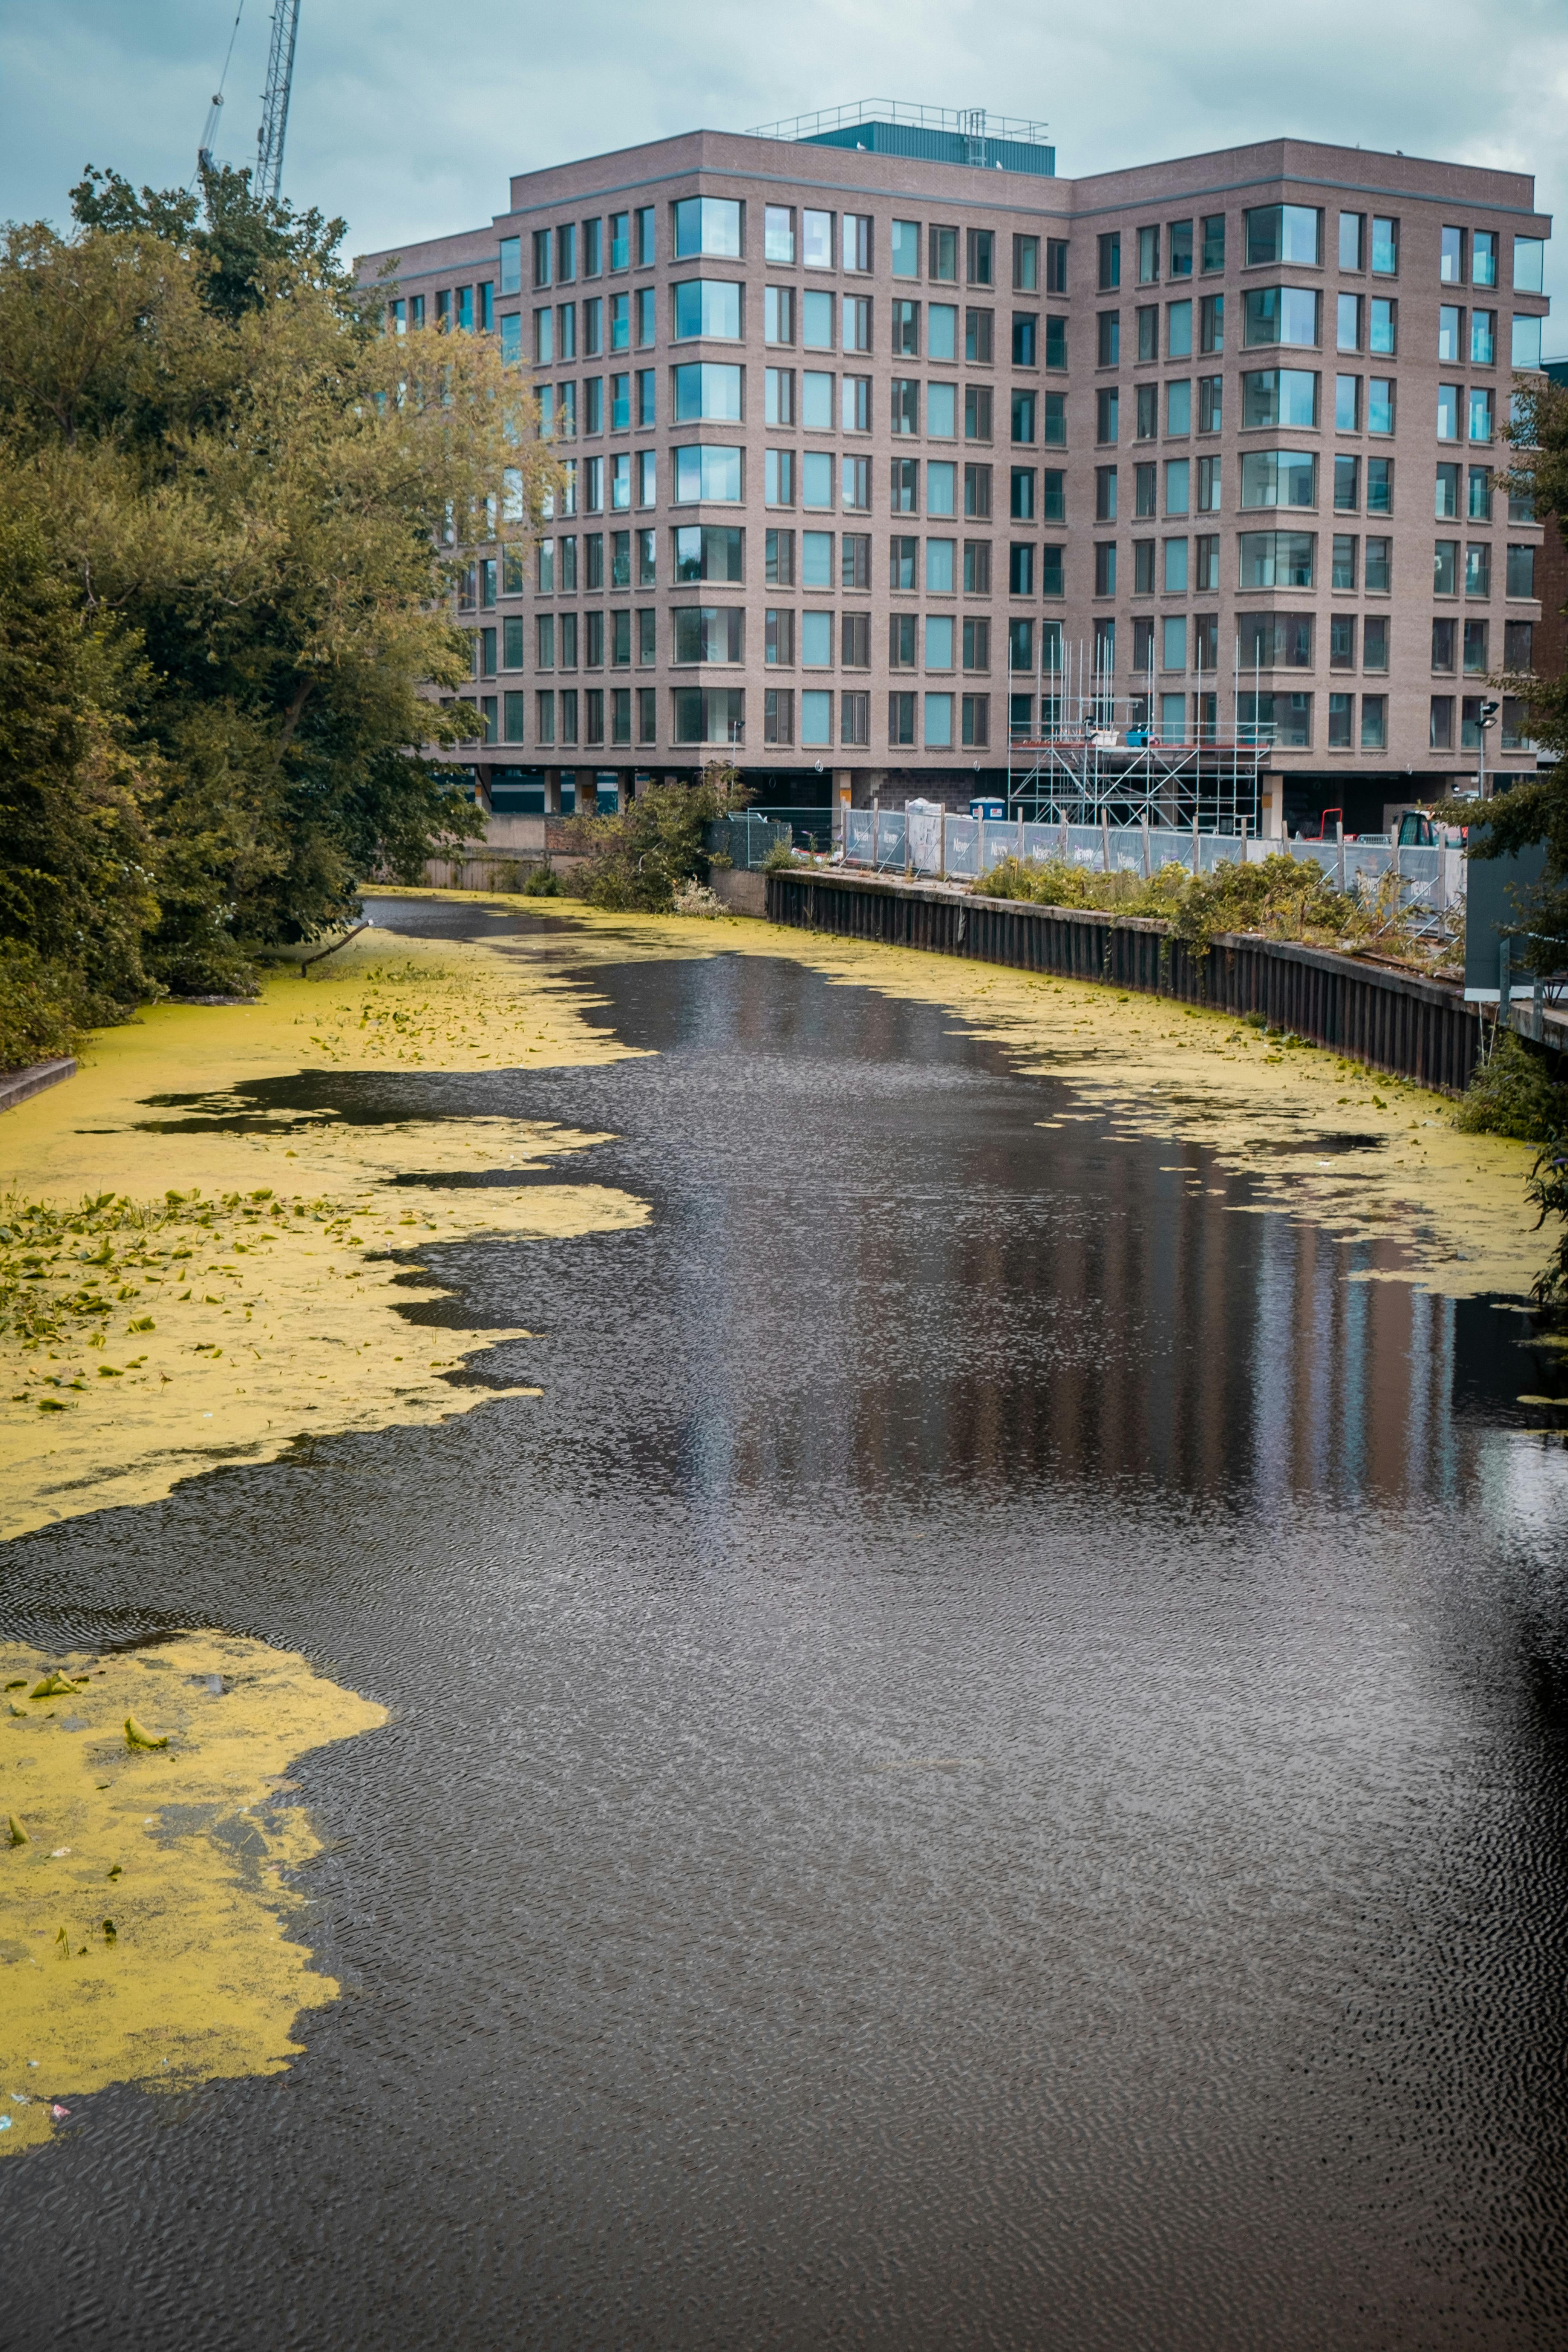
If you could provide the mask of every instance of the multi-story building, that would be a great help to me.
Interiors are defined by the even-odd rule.
[[[395,264],[390,318],[489,331],[530,378],[574,483],[528,562],[479,548],[460,617],[475,633],[476,776],[495,806],[555,806],[694,767],[725,747],[767,804],[966,797],[1004,783],[1011,740],[1091,723],[1185,741],[1257,738],[1268,747],[1274,822],[1338,806],[1353,830],[1476,773],[1535,765],[1515,704],[1483,735],[1488,677],[1532,661],[1542,531],[1500,488],[1513,371],[1541,366],[1544,219],[1528,175],[1286,139],[1064,182],[1037,126],[868,108],[742,135],[700,131],[512,179],[508,208],[484,227],[366,258],[365,282]]]

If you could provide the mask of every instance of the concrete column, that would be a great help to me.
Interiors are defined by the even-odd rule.
[[[1259,775],[1260,794],[1262,806],[1261,829],[1264,837],[1276,840],[1284,838],[1283,774],[1264,772]]]
[[[545,786],[544,791],[546,814],[559,815],[561,808],[560,769],[556,765],[545,768]]]

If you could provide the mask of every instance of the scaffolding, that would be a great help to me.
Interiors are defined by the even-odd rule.
[[[1258,723],[1258,692],[1254,684],[1251,718],[1243,721],[1239,672],[1233,682],[1231,724],[1222,729],[1218,681],[1214,670],[1195,669],[1195,689],[1157,695],[1152,656],[1140,687],[1119,694],[1114,669],[1100,658],[1100,646],[1068,646],[1041,629],[1039,661],[1030,670],[1015,667],[1013,634],[1008,647],[1007,808],[1009,816],[1048,824],[1177,828],[1206,834],[1258,836],[1261,821],[1261,777],[1272,750],[1274,727]]]

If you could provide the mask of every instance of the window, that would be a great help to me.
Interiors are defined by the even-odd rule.
[[[1316,267],[1321,261],[1321,213],[1315,208],[1289,205],[1249,209],[1243,215],[1246,267],[1277,264],[1300,264]]]
[[[1369,306],[1370,321],[1368,349],[1374,355],[1394,355],[1396,348],[1396,304],[1390,299],[1373,298]],[[1462,315],[1457,312],[1453,314],[1457,321]],[[1458,357],[1457,350],[1449,356]],[[1447,356],[1440,350],[1439,358]]]
[[[1192,277],[1194,263],[1194,223],[1189,219],[1170,223],[1167,230],[1168,278],[1173,280]]]
[[[1049,239],[1047,245],[1047,263],[1046,291],[1064,294],[1067,290],[1068,242],[1064,240]]]
[[[841,217],[841,247],[843,267],[846,271],[868,272],[872,267],[872,216],[846,212]]]
[[[1469,351],[1469,361],[1472,365],[1490,366],[1494,363],[1496,311],[1477,309],[1471,312]],[[1533,362],[1520,360],[1516,351],[1513,360],[1514,366],[1539,364],[1539,352]]]
[[[930,538],[925,542],[925,585],[929,593],[952,593],[954,589],[954,541],[951,539]]]
[[[918,560],[919,540],[911,536],[895,535],[889,541],[889,587],[895,591],[912,592],[918,588]]]
[[[652,508],[657,502],[657,458],[654,450],[643,450],[635,454],[636,503],[639,509]],[[639,424],[651,423],[651,418],[639,415]]]
[[[735,527],[689,525],[675,530],[675,578],[679,584],[703,581],[739,583],[742,576],[742,531]]]
[[[1481,747],[1483,739],[1481,720],[1482,696],[1462,697],[1460,706],[1461,717],[1460,749],[1478,751]]]
[[[991,230],[972,228],[966,232],[965,247],[966,257],[966,282],[972,285],[991,286],[994,282],[994,234]]]
[[[1097,364],[1101,367],[1119,365],[1120,341],[1120,311],[1103,311],[1098,314],[1097,330]]]
[[[1353,723],[1354,696],[1347,692],[1331,692],[1328,698],[1328,729],[1327,742],[1329,750],[1350,750],[1353,743],[1352,729]]]
[[[795,258],[795,213],[793,207],[771,205],[764,207],[764,240],[763,257],[766,262],[793,265]]]
[[[1034,292],[1038,289],[1039,242],[1038,236],[1015,235],[1013,238],[1013,268],[1012,284],[1015,290]]]
[[[992,513],[992,467],[988,465],[968,462],[964,467],[964,512],[967,517],[988,520]]]
[[[1318,343],[1319,295],[1315,290],[1276,286],[1248,289],[1244,294],[1244,347],[1275,344],[1310,346]]]
[[[1429,705],[1429,748],[1436,751],[1451,751],[1454,747],[1454,698],[1450,696],[1432,696]]]
[[[1171,360],[1188,358],[1192,353],[1193,305],[1190,299],[1168,303],[1166,307],[1166,357]]]
[[[1362,696],[1361,722],[1361,749],[1383,751],[1386,746],[1386,723],[1387,698],[1380,694]]]
[[[899,357],[919,357],[921,304],[913,299],[897,298],[891,302],[890,343],[892,354]]]
[[[672,689],[673,731],[676,743],[742,743],[744,740],[744,688],[682,688]]]
[[[552,744],[555,740],[555,696],[553,690],[542,690],[536,694],[536,716],[535,742],[541,746]]]
[[[1366,429],[1370,435],[1392,436],[1395,428],[1395,385],[1394,380],[1369,377],[1367,381],[1367,401]]]
[[[1469,467],[1468,473],[1468,493],[1467,514],[1470,520],[1489,521],[1492,520],[1492,475],[1489,467]]]
[[[800,469],[802,505],[807,508],[830,509],[834,502],[834,459],[832,451],[809,450],[805,453]]]
[[[1032,596],[1034,592],[1035,547],[1031,544],[1014,542],[1009,547],[1009,594],[1016,596]]]
[[[1243,533],[1238,541],[1240,558],[1239,584],[1241,588],[1311,587],[1315,584],[1315,534],[1279,531]]]
[[[1185,614],[1170,614],[1163,616],[1161,625],[1161,669],[1167,672],[1183,672],[1187,667],[1187,623]]]
[[[1355,614],[1337,613],[1331,616],[1329,625],[1329,664],[1331,670],[1353,670],[1356,666],[1356,644],[1357,622]]]
[[[1532,545],[1509,545],[1506,555],[1506,593],[1510,598],[1533,599],[1537,593],[1535,576],[1536,548]]]
[[[1371,268],[1374,275],[1397,275],[1398,261],[1399,222],[1395,219],[1373,216],[1372,226]]]
[[[1116,547],[1114,542],[1096,542],[1094,550],[1094,593],[1097,596],[1112,595],[1116,593]]]
[[[993,358],[993,338],[994,312],[987,309],[965,308],[965,359],[967,362],[989,364]]]
[[[707,257],[739,257],[742,251],[742,207],[738,201],[704,196],[679,200],[674,205],[674,257],[679,259],[697,256]]]
[[[1013,467],[1011,471],[1009,512],[1012,519],[1032,520],[1036,519],[1036,495],[1037,475],[1034,467]],[[966,512],[973,511],[966,504]]]
[[[984,694],[966,694],[962,698],[962,742],[965,748],[986,748],[989,743],[989,717],[990,697]]]
[[[1215,294],[1203,297],[1200,303],[1200,351],[1205,354],[1218,353],[1224,347],[1224,295]]]
[[[893,278],[915,279],[920,276],[920,223],[907,220],[893,220],[890,231],[890,268]]]
[[[1439,463],[1436,471],[1435,515],[1437,520],[1454,520],[1459,512],[1459,489],[1462,470],[1458,464]]]
[[[831,372],[809,371],[803,372],[801,410],[803,424],[807,430],[830,431],[834,428],[834,377]]]
[[[795,374],[793,369],[767,368],[764,372],[764,424],[770,426],[792,426],[796,421],[795,394]]]
[[[1159,355],[1159,312],[1156,306],[1139,308],[1135,313],[1137,341],[1137,360],[1140,364],[1157,362]]]
[[[803,293],[801,308],[801,340],[803,348],[831,351],[835,346],[836,298],[830,290],[808,289]]]
[[[805,667],[823,667],[832,666],[833,615],[826,612],[808,612],[804,615],[803,662]],[[850,612],[840,616],[840,650],[842,666],[858,668],[869,667],[869,614]]]
[[[793,450],[769,448],[764,453],[764,503],[771,507],[792,507],[795,502],[796,490],[795,473],[795,454]]]
[[[1512,367],[1517,370],[1539,371],[1542,366],[1542,319],[1538,315],[1515,314],[1512,319],[1510,359]]]
[[[988,540],[966,539],[963,544],[963,591],[966,595],[990,595],[992,583],[992,542]]]
[[[764,287],[764,342],[774,345],[793,345],[795,340],[795,296],[794,288],[770,286]]]
[[[840,391],[841,425],[844,432],[864,434],[870,430],[871,379],[868,376],[846,374],[841,377]]]
[[[1486,619],[1466,619],[1463,625],[1463,669],[1466,675],[1485,677],[1489,670],[1489,627]]]
[[[889,420],[891,432],[896,436],[916,434],[919,430],[919,400],[920,387],[917,380],[903,378],[892,378],[889,387]]]
[[[1100,235],[1098,239],[1098,286],[1100,290],[1112,290],[1120,287],[1121,279],[1121,236],[1119,231]]]
[[[991,386],[966,385],[964,391],[964,436],[966,439],[988,442],[992,439],[993,394]]]
[[[656,304],[656,289],[650,286],[636,289],[634,301],[635,327],[635,339],[637,346],[643,349],[652,347],[656,339],[655,313]]]
[[[985,618],[967,617],[963,621],[962,649],[963,667],[967,672],[988,672],[990,668],[990,622]]]
[[[535,287],[550,287],[552,282],[552,241],[550,230],[534,231],[532,241],[532,281]]]
[[[912,457],[895,457],[890,462],[889,510],[894,513],[914,514],[918,512],[919,460]]]
[[[738,284],[710,279],[692,279],[675,283],[672,289],[675,340],[702,337],[739,341],[741,334],[741,289]]]
[[[844,588],[862,590],[870,588],[870,556],[871,541],[869,534],[846,531],[841,536],[841,579]]]
[[[1436,673],[1452,675],[1456,668],[1457,632],[1458,624],[1451,617],[1435,617],[1431,625],[1432,646],[1431,655],[1431,668]]]
[[[1365,543],[1364,588],[1366,593],[1389,593],[1391,590],[1391,558],[1392,541],[1384,537],[1368,537]]]
[[[889,667],[894,669],[909,669],[918,666],[918,615],[911,614],[894,614],[889,620]]]
[[[1449,540],[1439,540],[1435,542],[1434,572],[1434,594],[1450,596],[1458,593],[1458,542]]]
[[[794,694],[792,689],[765,689],[763,699],[763,740],[765,744],[789,745],[794,741]]]
[[[1362,345],[1363,298],[1357,294],[1342,292],[1338,295],[1336,304],[1336,348],[1341,351],[1360,352]]]
[[[889,698],[889,742],[890,747],[913,746],[915,739],[915,712],[916,696],[911,692],[892,692]]]
[[[1338,512],[1356,512],[1360,505],[1360,478],[1361,460],[1357,457],[1339,455],[1334,457],[1333,497],[1334,510]]]
[[[1013,315],[1012,331],[1012,364],[1016,367],[1034,367],[1037,362],[1038,313],[1016,311]]]
[[[1533,749],[1533,740],[1529,733],[1526,723],[1527,705],[1519,698],[1505,696],[1502,699],[1500,745],[1503,750]]]
[[[1169,516],[1186,515],[1190,509],[1191,464],[1187,458],[1165,461],[1165,513]]]
[[[1138,384],[1135,388],[1135,440],[1146,440],[1155,437],[1158,430],[1158,384],[1152,382]]]
[[[1369,515],[1387,515],[1392,513],[1394,474],[1394,462],[1391,458],[1368,457],[1366,470],[1366,509]]]
[[[764,577],[767,585],[794,587],[795,583],[795,535],[793,530],[768,529],[764,537]]]
[[[655,260],[655,207],[647,206],[637,210],[635,216],[637,232],[637,259],[638,267],[652,267]]]
[[[1152,462],[1143,462],[1134,467],[1134,514],[1137,519],[1153,516],[1157,510],[1157,465]]]
[[[1155,622],[1152,617],[1135,616],[1132,625],[1132,668],[1135,673],[1147,673],[1154,665]],[[1152,590],[1152,567],[1151,562],[1150,568],[1149,589]],[[1138,543],[1134,551],[1141,555],[1143,551],[1143,543]],[[1152,542],[1147,544],[1149,554],[1152,555]]]
[[[1439,278],[1443,284],[1459,284],[1464,282],[1464,256],[1465,232],[1462,226],[1444,226],[1440,233],[1440,257]]]
[[[1172,436],[1185,436],[1191,431],[1191,380],[1173,380],[1166,383],[1166,434]]]
[[[1471,239],[1471,283],[1477,287],[1494,287],[1497,283],[1498,239],[1495,232],[1474,231]]]
[[[1220,540],[1217,534],[1205,534],[1195,537],[1193,543],[1193,586],[1199,593],[1217,592],[1220,584]]]
[[[1244,692],[1238,698],[1238,724],[1244,739],[1288,748],[1309,748],[1311,740],[1311,694],[1306,693]]]
[[[1363,267],[1364,215],[1357,212],[1341,212],[1339,218],[1339,267],[1344,270],[1361,271]]]
[[[1544,243],[1541,239],[1515,236],[1513,243],[1513,287],[1516,291],[1540,294],[1543,289]]]
[[[1100,521],[1116,520],[1117,515],[1118,469],[1114,465],[1096,467],[1095,519]]]
[[[558,282],[564,284],[572,281],[576,276],[575,257],[575,225],[567,225],[556,228],[556,274]]]
[[[1459,421],[1463,387],[1454,383],[1440,383],[1437,386],[1436,415],[1436,436],[1440,441],[1459,439]]]
[[[927,670],[951,671],[954,666],[955,627],[953,616],[946,614],[927,614],[924,624],[924,666]]]
[[[1011,438],[1016,445],[1033,446],[1037,436],[1037,395],[1031,391],[1014,390],[1011,402]]]
[[[1493,397],[1490,386],[1470,386],[1468,411],[1468,437],[1473,443],[1489,443],[1493,436]]]
[[[926,463],[926,511],[931,516],[952,516],[955,511],[957,467],[952,461],[933,461]]]
[[[693,363],[673,369],[675,421],[715,420],[738,422],[742,415],[742,369],[737,365]]]
[[[1099,389],[1096,394],[1096,441],[1100,444],[1112,444],[1117,441],[1119,429],[1119,392],[1115,387]]]
[[[1389,666],[1390,622],[1384,614],[1369,615],[1365,618],[1363,631],[1363,667],[1367,672],[1387,673]]]
[[[675,502],[706,501],[738,502],[742,497],[742,453],[740,447],[711,445],[688,445],[675,448]]]
[[[933,282],[952,283],[957,279],[958,232],[956,227],[932,225],[929,234],[929,277]]]
[[[1166,593],[1185,593],[1188,587],[1189,556],[1189,541],[1184,537],[1168,539],[1163,543],[1163,556],[1162,586]]]
[[[1267,613],[1238,614],[1237,624],[1241,668],[1312,667],[1313,664],[1313,617],[1309,614]]]
[[[1137,282],[1141,285],[1157,283],[1160,272],[1160,231],[1157,226],[1142,226],[1137,231],[1138,246]]]
[[[1460,307],[1445,305],[1439,308],[1437,356],[1441,363],[1458,364],[1462,359],[1464,310]],[[1373,310],[1388,307],[1373,303]]]
[[[945,750],[952,746],[953,696],[950,693],[927,692],[923,697],[923,738],[925,748]]]
[[[926,386],[926,429],[928,437],[955,438],[957,429],[956,386],[950,382],[934,382]]]

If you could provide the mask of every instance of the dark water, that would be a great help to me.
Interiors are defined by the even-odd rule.
[[[219,1472],[153,1508],[108,1512],[13,1545],[0,1567],[5,1623],[47,1641],[216,1622],[300,1647],[395,1717],[299,1771],[331,1850],[314,1874],[318,1950],[347,1988],[286,2078],[207,2086],[174,2108],[126,2089],[91,2098],[49,2151],[0,2167],[0,2344],[188,2347],[1520,2347],[1568,2341],[1568,1631],[1565,1459],[1513,1402],[1546,1380],[1518,1313],[1349,1278],[1368,1257],[1278,1215],[1226,1213],[1246,1189],[1193,1149],[1118,1138],[1096,1120],[1041,1130],[1061,1098],[942,1011],[835,986],[782,958],[616,963],[606,942],[598,1020],[658,1056],[589,1071],[304,1079],[258,1096],[367,1118],[505,1110],[616,1134],[571,1167],[651,1200],[647,1231],[434,1252],[462,1297],[417,1318],[529,1326],[488,1368],[544,1385],[441,1427],[322,1442],[313,1460]],[[501,926],[427,904],[394,914],[411,928]]]

